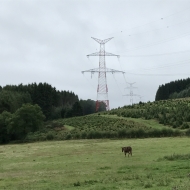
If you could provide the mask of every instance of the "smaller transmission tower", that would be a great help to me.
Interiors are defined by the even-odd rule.
[[[142,102],[142,100],[143,96],[139,96],[140,102]]]
[[[133,93],[133,89],[136,89],[138,87],[133,87],[132,85],[136,83],[135,82],[131,83],[128,83],[130,86],[125,88],[130,89],[130,94],[123,95],[126,96],[130,96],[130,102],[132,106],[133,104],[133,96],[140,96],[138,95]]]
[[[100,48],[99,52],[94,53],[87,55],[87,57],[92,56],[99,56],[99,68],[92,69],[84,71],[82,71],[82,73],[87,72],[91,72],[91,75],[95,73],[98,73],[98,79],[97,96],[96,107],[96,111],[98,111],[101,102],[103,102],[106,106],[106,110],[108,110],[110,109],[109,105],[108,94],[108,89],[107,82],[106,73],[112,73],[112,74],[117,72],[126,73],[122,71],[113,70],[115,69],[110,69],[106,68],[106,65],[105,56],[115,56],[119,57],[119,55],[114,55],[116,54],[109,53],[105,51],[105,43],[106,43],[112,39],[113,38],[109,38],[104,40],[97,39],[92,37],[92,39],[93,39],[100,44]]]

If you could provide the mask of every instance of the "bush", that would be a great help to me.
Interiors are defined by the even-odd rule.
[[[41,141],[45,141],[47,138],[47,134],[46,133],[42,133],[38,131],[39,132],[32,132],[28,133],[25,139],[24,138],[24,142],[30,142]]]
[[[93,139],[94,137],[94,131],[91,131],[87,133],[87,139]]]
[[[73,136],[69,133],[68,133],[65,138],[67,140],[71,139],[72,137]]]
[[[118,136],[119,138],[123,138],[127,136],[127,134],[126,129],[120,129],[118,132]]]
[[[49,131],[46,136],[46,139],[49,140],[53,140],[54,139],[54,135],[53,132]]]
[[[74,139],[80,139],[80,135],[81,134],[78,133],[74,134]]]
[[[190,136],[190,130],[189,128],[186,132],[186,135],[189,136]]]
[[[87,137],[87,134],[84,130],[81,134],[81,138],[84,139]]]
[[[151,137],[160,137],[161,135],[161,131],[157,129],[152,129],[148,131],[148,136]]]
[[[137,138],[141,138],[145,137],[145,131],[141,128],[139,129],[137,129],[136,132],[136,136]]]
[[[186,129],[190,128],[189,124],[186,122],[184,122],[181,127],[181,129]]]
[[[43,125],[43,121],[45,118],[45,117],[42,112],[41,108],[37,105],[25,104],[23,104],[21,108],[20,108],[12,115],[10,129],[10,133],[14,139],[12,140],[20,140],[25,139],[25,138],[29,132],[34,132],[40,130],[40,129]]]
[[[173,136],[181,136],[182,134],[182,132],[178,129],[177,129],[173,131]]]
[[[161,131],[161,135],[165,137],[172,136],[173,132],[172,129],[162,129]]]

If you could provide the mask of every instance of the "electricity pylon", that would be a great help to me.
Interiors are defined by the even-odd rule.
[[[142,101],[143,96],[139,96],[140,102]]]
[[[119,57],[119,55],[114,55],[116,54],[109,53],[105,51],[105,43],[106,43],[112,39],[113,38],[109,38],[104,40],[97,39],[92,37],[92,39],[93,39],[100,44],[100,48],[99,52],[94,53],[87,55],[87,57],[92,56],[99,56],[99,68],[92,69],[84,71],[82,71],[82,73],[87,72],[91,72],[91,74],[98,73],[98,79],[97,96],[96,107],[96,111],[98,111],[101,102],[103,102],[106,106],[106,110],[108,110],[110,109],[109,105],[108,94],[108,89],[107,82],[106,73],[113,73],[117,72],[126,73],[122,71],[113,70],[115,69],[110,69],[106,68],[105,56],[115,56]]]
[[[136,83],[135,82],[131,83],[127,83],[131,86],[127,87],[126,88],[130,89],[130,94],[123,95],[126,96],[130,96],[130,100],[132,106],[133,104],[133,96],[140,96],[138,95],[133,93],[133,89],[137,88],[138,87],[133,87],[132,85]]]

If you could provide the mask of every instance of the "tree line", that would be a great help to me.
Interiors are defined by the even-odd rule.
[[[66,118],[70,117],[86,115],[90,114],[95,113],[95,101],[89,99],[85,100],[79,99],[77,95],[73,92],[67,91],[60,91],[53,87],[49,84],[45,83],[34,83],[26,85],[21,84],[19,85],[7,85],[4,87],[0,87],[0,115],[3,111],[7,111],[13,113],[24,104],[28,103],[33,104],[37,104],[41,109],[47,120],[51,120],[61,118]],[[105,111],[106,109],[103,103],[98,111]]]
[[[44,121],[52,120],[62,118],[67,118],[86,115],[90,114],[95,113],[95,106],[96,102],[90,99],[86,100],[79,100],[78,96],[74,92],[66,91],[62,91],[56,90],[56,88],[47,83],[34,83],[26,85],[21,84],[17,85],[7,85],[4,87],[0,87],[0,143],[7,142],[11,140],[18,140],[22,139],[30,132],[38,131],[43,124]],[[106,109],[104,104],[101,104],[99,111],[105,111]]]
[[[186,78],[188,79],[182,79],[170,82],[163,85],[160,85],[156,93],[155,99],[156,101],[161,100],[174,99],[179,98],[190,97],[190,78]]]

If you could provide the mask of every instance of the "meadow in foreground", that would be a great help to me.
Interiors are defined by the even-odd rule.
[[[186,190],[190,189],[190,138],[182,137],[184,138],[177,137],[175,138],[158,138],[136,139],[108,140],[103,139],[99,140],[80,140],[58,141],[52,141],[26,144],[8,145],[0,145],[0,189],[19,190],[50,190],[54,189],[59,190],[72,190],[76,189],[91,190],[116,190],[133,189],[139,190],[143,189],[158,190]],[[121,151],[121,147],[130,145],[133,149],[133,157],[125,157]]]

